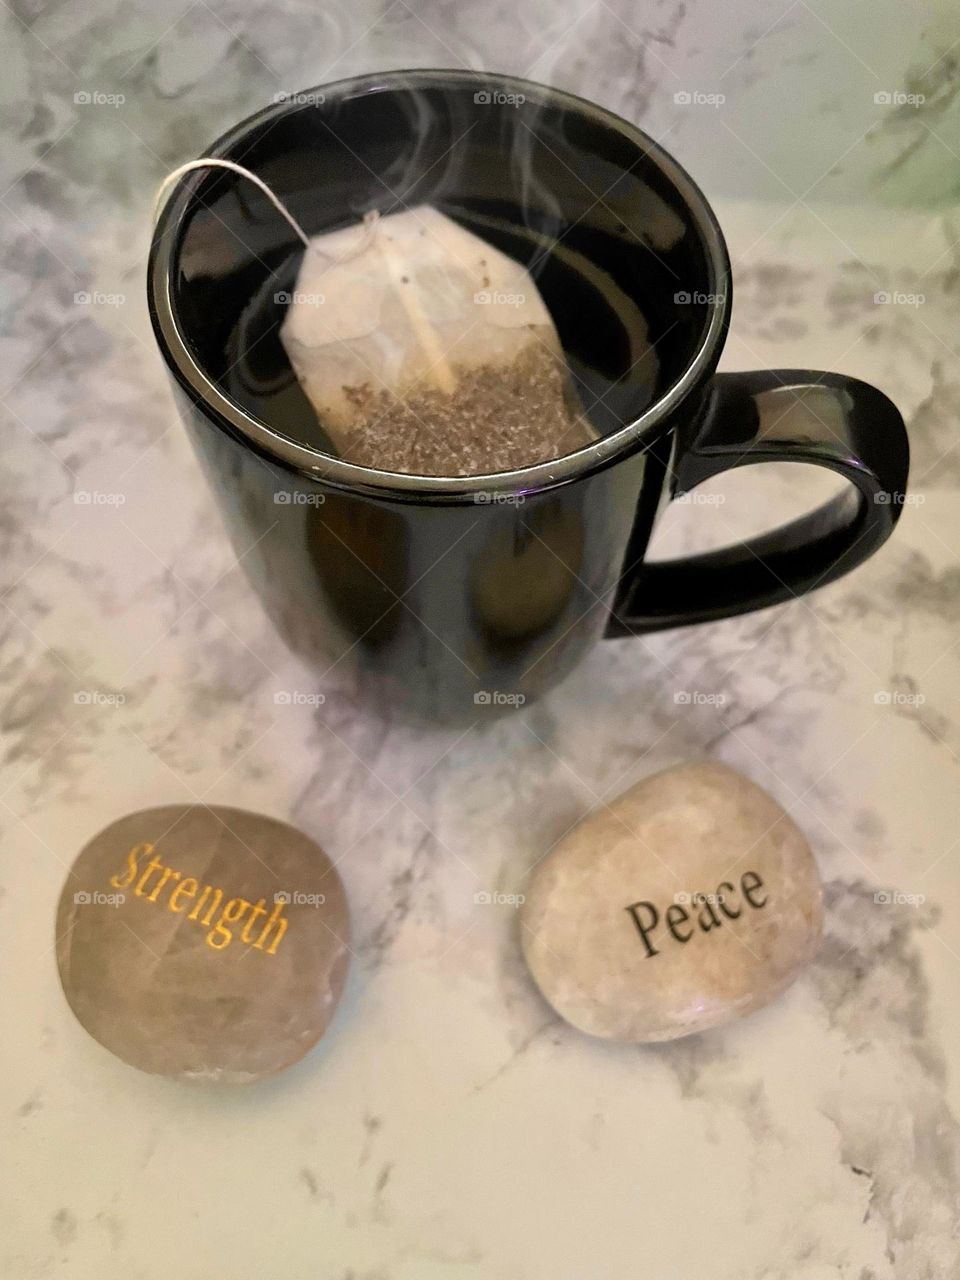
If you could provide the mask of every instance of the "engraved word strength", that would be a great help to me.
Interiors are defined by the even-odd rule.
[[[255,904],[241,897],[231,897],[224,903],[225,894],[222,889],[208,884],[202,885],[197,879],[165,866],[155,856],[141,869],[137,858],[154,854],[154,844],[144,843],[133,847],[127,854],[125,868],[109,879],[115,889],[128,889],[136,882],[133,894],[176,914],[188,913],[186,918],[206,928],[205,943],[215,950],[224,950],[234,938],[234,931],[228,927],[243,924],[240,940],[267,954],[274,956],[288,928],[289,921],[283,914],[283,902],[278,900],[254,940],[254,924],[267,914],[266,900],[262,898]]]

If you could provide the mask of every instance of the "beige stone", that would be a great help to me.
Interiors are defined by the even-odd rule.
[[[277,1071],[301,1059],[326,1030],[338,1003],[349,963],[349,915],[343,885],[329,859],[313,841],[285,823],[239,809],[201,806],[169,806],[133,813],[111,824],[84,847],[69,873],[58,907],[56,951],[64,994],[80,1022],[95,1039],[129,1064],[151,1073],[224,1082],[245,1082]]]
[[[730,1021],[761,1007],[789,985],[816,951],[821,931],[821,883],[807,840],[779,804],[753,782],[720,764],[705,762],[672,768],[647,779],[589,815],[532,871],[521,918],[522,947],[531,972],[547,1001],[571,1024],[596,1036],[632,1042],[666,1041]]]

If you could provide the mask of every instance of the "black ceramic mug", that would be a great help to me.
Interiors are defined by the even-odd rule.
[[[890,534],[901,509],[909,467],[902,415],[881,392],[855,378],[798,370],[717,375],[731,304],[728,254],[712,210],[682,167],[640,130],[585,100],[530,82],[456,70],[376,74],[285,98],[228,132],[208,153],[250,168],[272,188],[311,235],[356,221],[364,213],[433,204],[528,266],[553,316],[581,399],[600,437],[570,455],[510,472],[464,478],[401,475],[358,466],[333,456],[283,354],[277,333],[303,248],[289,226],[250,183],[225,170],[194,171],[182,181],[160,215],[150,257],[148,289],[153,324],[192,438],[243,565],[281,634],[323,674],[348,662],[378,706],[450,720],[523,704],[558,682],[596,640],[729,616],[787,600],[839,576],[872,554]],[[661,503],[728,468],[768,460],[816,462],[851,482],[833,501],[783,528],[728,549],[652,565],[643,560]]]

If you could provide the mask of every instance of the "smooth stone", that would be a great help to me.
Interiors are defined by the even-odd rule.
[[[228,1083],[249,1082],[288,1067],[306,1054],[328,1028],[343,989],[349,959],[349,915],[341,879],[321,847],[285,822],[230,807],[168,806],[133,813],[109,825],[83,848],[64,884],[57,915],[56,951],[63,990],[74,1013],[90,1035],[128,1064],[150,1073]]]
[[[527,964],[544,997],[567,1022],[595,1036],[630,1042],[665,1041],[729,1022],[763,1006],[789,985],[816,952],[822,928],[822,886],[806,837],[778,803],[754,783],[721,764],[703,762],[672,768],[646,779],[580,822],[533,871],[521,915],[521,940]]]

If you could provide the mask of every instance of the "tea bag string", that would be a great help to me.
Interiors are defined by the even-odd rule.
[[[312,243],[309,236],[280,199],[263,180],[246,168],[232,161],[210,157],[203,157],[183,164],[171,171],[161,182],[156,193],[153,210],[153,223],[157,221],[164,203],[172,187],[187,173],[203,169],[217,168],[233,172],[253,183],[265,196],[296,233],[308,252],[316,252],[325,257],[331,257]],[[363,233],[356,245],[334,259],[335,262],[344,262],[363,253],[373,241],[380,215],[376,209],[363,216]]]
[[[376,246],[384,266],[411,326],[429,362],[429,371],[443,392],[451,396],[456,388],[457,380],[437,333],[422,304],[417,290],[409,287],[404,273],[406,268],[391,244],[388,235],[378,238]]]
[[[330,265],[338,265],[362,254],[376,242],[385,266],[413,328],[427,355],[433,376],[445,393],[452,394],[456,386],[456,378],[436,333],[414,291],[406,288],[401,265],[384,237],[377,239],[377,227],[380,215],[378,210],[369,211],[363,218],[363,231],[356,244],[337,256],[327,254],[315,244],[279,198],[261,178],[236,162],[213,157],[204,157],[180,165],[165,177],[159,186],[154,204],[153,219],[155,224],[169,191],[185,174],[199,169],[219,168],[235,173],[251,182],[260,190],[296,233],[308,252],[315,252],[332,261]]]

